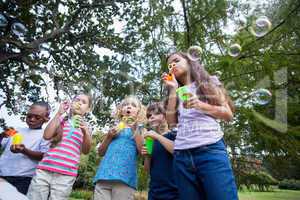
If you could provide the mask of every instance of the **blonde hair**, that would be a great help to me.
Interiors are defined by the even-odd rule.
[[[124,105],[128,103],[132,103],[136,104],[137,108],[138,108],[138,112],[136,118],[136,123],[140,124],[141,123],[145,123],[147,121],[146,114],[146,107],[138,100],[136,96],[128,96],[123,99],[119,105],[117,105],[116,111],[113,115],[114,118],[118,120],[121,120],[123,116],[122,115],[122,109]]]

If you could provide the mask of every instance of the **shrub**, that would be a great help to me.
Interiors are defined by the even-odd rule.
[[[279,183],[279,188],[282,189],[298,190],[300,190],[300,180],[290,179],[285,179]]]
[[[81,199],[88,200],[92,199],[93,192],[92,191],[84,190],[76,190],[72,191],[72,192],[70,196],[70,199]]]

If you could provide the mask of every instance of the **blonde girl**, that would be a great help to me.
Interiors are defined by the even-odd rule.
[[[122,101],[117,107],[116,117],[120,123],[116,126],[109,130],[104,140],[99,147],[98,151],[100,156],[104,156],[97,171],[94,181],[96,184],[94,194],[94,200],[123,200],[134,199],[134,195],[137,185],[137,160],[138,152],[140,152],[143,144],[143,138],[138,129],[138,125],[146,121],[146,115],[145,108],[137,98],[133,96],[129,96]]]

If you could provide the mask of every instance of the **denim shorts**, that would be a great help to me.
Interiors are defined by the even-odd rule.
[[[223,139],[213,144],[185,150],[175,150],[174,155],[174,161],[175,179],[179,192],[180,200],[236,200],[238,199],[236,183]]]

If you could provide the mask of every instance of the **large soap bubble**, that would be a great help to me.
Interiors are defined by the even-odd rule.
[[[265,35],[270,31],[272,27],[272,23],[270,21],[266,16],[262,16],[255,20],[250,28],[250,30],[251,34],[252,34],[257,37],[261,37]]]

